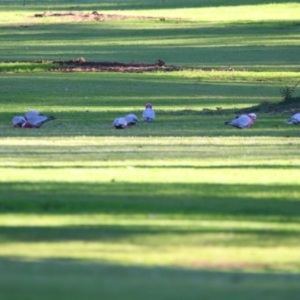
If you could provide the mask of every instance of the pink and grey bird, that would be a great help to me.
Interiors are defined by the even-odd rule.
[[[300,124],[300,113],[297,113],[293,115],[286,123],[287,124]]]
[[[46,116],[36,111],[34,111],[32,110],[25,113],[24,117],[22,116],[15,116],[12,121],[14,127],[31,128],[38,128],[42,126],[45,123],[55,119],[55,118],[51,116],[51,117]]]
[[[124,129],[128,127],[128,124],[125,118],[123,117],[119,117],[121,118],[116,118],[113,123],[113,127],[115,127],[117,129]]]
[[[152,104],[151,103],[147,103],[143,112],[142,116],[144,120],[145,121],[150,122],[154,120],[155,118],[155,112],[152,107]]]
[[[256,114],[254,113],[248,113],[250,114],[245,114],[238,116],[234,119],[232,121],[226,122],[224,123],[227,125],[231,125],[238,128],[242,129],[244,128],[248,128],[253,125],[254,121],[255,119],[256,121]]]
[[[128,125],[132,126],[133,125],[137,125],[135,124],[139,121],[136,115],[134,114],[128,114],[124,116],[125,120],[126,120]]]

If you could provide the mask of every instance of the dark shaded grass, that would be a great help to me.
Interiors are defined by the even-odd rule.
[[[188,169],[193,170],[208,170],[206,169],[213,170],[213,169],[220,170],[225,169],[223,170],[234,169],[239,170],[243,169],[243,170],[247,169],[251,170],[254,168],[261,170],[287,170],[299,169],[300,165],[296,164],[291,165],[289,161],[286,165],[279,165],[257,164],[255,167],[251,164],[236,165],[232,164],[228,165],[212,165],[208,166],[190,165],[178,165],[174,164],[170,165],[153,165],[155,166],[148,165],[147,169],[151,170],[152,169],[180,169],[184,170]],[[19,171],[31,169],[31,170],[56,169],[58,170],[69,169],[71,165],[64,165],[64,163],[60,163],[59,166],[50,165],[51,161],[49,158],[48,165],[44,163],[40,166],[33,165],[29,167],[27,166],[8,166],[4,164],[0,164],[0,168],[5,168],[14,169]],[[118,164],[120,165],[113,164],[113,166],[109,165],[94,166],[81,165],[80,163],[76,164],[76,161],[72,166],[72,168],[79,169],[105,169],[120,169],[126,167],[126,164]],[[142,170],[144,167],[140,165],[136,165],[133,167],[137,170]],[[113,160],[111,157],[108,161],[119,161],[117,153]],[[208,147],[207,145],[204,145],[203,148]],[[49,155],[46,151],[45,156]],[[61,153],[68,153],[66,151]],[[265,148],[267,146],[261,146]],[[108,152],[110,150],[105,150]]]
[[[5,85],[1,86],[1,92],[4,98],[4,104],[8,105],[31,106],[41,106],[52,105],[56,107],[70,105],[67,114],[71,113],[78,107],[86,106],[85,112],[89,108],[98,108],[103,112],[107,109],[113,109],[119,106],[120,112],[126,106],[130,109],[135,106],[140,106],[141,112],[144,108],[146,101],[151,101],[154,107],[171,111],[180,106],[190,107],[197,106],[201,109],[206,107],[228,105],[234,106],[244,104],[256,104],[261,98],[268,99],[275,97],[281,98],[279,90],[281,86],[280,78],[275,78],[273,83],[270,79],[244,82],[232,73],[232,80],[222,78],[222,72],[213,72],[214,76],[210,79],[205,78],[205,73],[194,73],[190,74],[196,78],[189,78],[181,74],[174,75],[160,74],[127,74],[105,73],[63,73],[55,74],[51,73],[35,74],[0,74],[0,79],[5,81]],[[293,83],[296,79],[290,79]]]
[[[137,183],[119,182],[112,178],[110,183],[99,183],[95,184],[77,183],[34,182],[30,183],[14,182],[0,184],[0,192],[5,198],[0,199],[0,207],[1,213],[40,213],[63,214],[95,214],[99,213],[116,214],[164,214],[172,218],[173,215],[186,215],[192,217],[203,217],[223,219],[240,219],[289,222],[299,220],[300,202],[289,198],[294,193],[299,193],[300,187],[296,185],[220,184],[211,184],[199,183],[195,184],[169,183]],[[280,198],[276,197],[277,192],[281,194]],[[268,195],[266,198],[262,198],[261,194]]]
[[[41,171],[46,168],[55,170],[73,168],[78,169],[83,168],[98,171],[110,168],[124,168],[131,164],[138,170],[157,168],[161,169],[172,168],[196,170],[219,169],[231,169],[242,170],[245,168],[262,170],[263,169],[275,170],[278,169],[293,169],[298,167],[298,163],[294,162],[298,157],[299,151],[299,147],[297,140],[286,137],[286,142],[278,145],[271,146],[268,142],[257,145],[255,141],[248,140],[248,142],[241,146],[237,150],[238,140],[234,140],[232,144],[228,145],[222,145],[222,140],[217,139],[215,145],[209,142],[203,143],[200,136],[198,142],[196,136],[192,146],[185,142],[183,137],[181,144],[180,136],[172,137],[168,135],[167,143],[160,145],[156,144],[161,141],[151,137],[135,141],[135,136],[131,135],[117,136],[115,142],[105,146],[105,138],[95,137],[95,144],[91,144],[91,139],[87,144],[77,145],[51,145],[51,143],[58,143],[61,141],[55,139],[46,146],[32,145],[28,144],[24,145],[24,141],[21,139],[18,145],[5,145],[4,140],[2,143],[1,154],[2,158],[15,161],[19,163],[32,163],[32,165],[27,164],[24,166],[9,164],[2,162],[0,166],[4,168],[12,169],[21,173],[23,169],[37,170]],[[237,163],[227,164],[220,163],[212,165],[212,161],[220,161],[221,157],[225,159],[240,159],[240,166]],[[277,159],[281,161],[286,157],[286,164],[267,163],[271,156],[273,161]],[[242,133],[242,130],[229,127],[231,134],[236,133]],[[197,159],[194,164],[188,163],[182,163],[185,159]],[[145,166],[140,160],[147,161],[150,165]],[[119,137],[129,138],[128,143],[123,139],[118,140]],[[97,165],[85,165],[86,162],[93,162]],[[21,132],[32,132],[17,128]],[[120,130],[111,129],[112,134]],[[29,137],[38,137],[40,136],[31,134]],[[172,162],[179,158],[181,163],[175,162]],[[18,135],[26,139],[27,135]],[[59,162],[59,167],[52,164]],[[44,131],[33,131],[42,133],[44,137]],[[75,139],[82,138],[75,135]],[[127,160],[133,160],[130,162],[123,162]],[[295,132],[299,128],[295,126]],[[72,161],[72,167],[68,163]],[[41,162],[43,165],[36,165]],[[135,126],[136,130],[141,130]],[[258,137],[254,135],[254,140]],[[155,161],[160,161],[159,165]],[[109,164],[114,161],[114,165]],[[174,145],[174,140],[177,141]]]
[[[246,0],[241,3],[241,0],[231,0],[227,1],[221,0],[206,0],[202,1],[192,0],[187,0],[183,2],[182,0],[145,0],[141,1],[137,0],[123,0],[107,1],[101,0],[97,1],[93,0],[85,0],[84,2],[77,0],[20,0],[17,2],[13,2],[9,0],[2,0],[0,6],[3,5],[4,9],[13,10],[66,10],[68,11],[73,9],[80,10],[125,10],[162,9],[193,8],[208,7],[229,6],[252,5],[283,3],[289,3],[289,0]],[[24,2],[26,6],[22,6]]]
[[[123,41],[132,42],[149,41],[149,39],[159,42],[166,40],[171,44],[175,39],[186,40],[201,36],[200,42],[203,42],[198,46],[208,46],[202,41],[206,41],[219,47],[218,41],[223,41],[222,45],[230,45],[239,43],[246,44],[253,40],[266,44],[280,39],[297,41],[297,33],[299,32],[300,22],[291,21],[263,22],[259,23],[253,22],[249,22],[234,24],[209,24],[205,25],[201,24],[190,24],[184,20],[175,20],[172,28],[168,25],[164,26],[161,21],[154,19],[155,20],[140,22],[145,27],[139,28],[136,23],[124,22],[123,26],[117,23],[114,27],[109,21],[108,24],[81,23],[61,24],[29,24],[26,26],[17,25],[8,27],[5,24],[0,26],[1,30],[7,29],[2,34],[8,42],[33,42],[40,43],[43,38],[42,43],[54,41],[67,43],[90,42],[94,40],[99,41],[99,45],[104,42],[118,42]],[[70,30],[75,28],[78,30],[70,36]],[[181,23],[186,26],[175,26]],[[263,40],[268,35],[268,41]],[[151,23],[158,26],[151,27]],[[182,59],[181,55],[178,60]]]
[[[197,47],[190,45],[179,46],[173,45],[153,46],[127,45],[121,48],[107,45],[91,46],[80,45],[76,47],[77,51],[70,50],[70,47],[62,45],[53,47],[51,46],[31,46],[29,52],[23,52],[23,41],[21,45],[13,46],[11,50],[7,48],[1,51],[5,61],[18,60],[42,60],[49,59],[54,60],[63,59],[68,60],[83,57],[87,60],[114,61],[128,63],[132,62],[141,63],[155,63],[159,59],[163,60],[167,65],[175,65],[180,67],[211,68],[229,68],[233,67],[237,70],[245,69],[252,70],[299,70],[298,57],[298,52],[299,46],[253,46],[243,46]],[[33,66],[31,70],[40,70],[45,69],[45,67]],[[0,68],[5,72],[14,71],[4,66]],[[183,51],[185,53],[179,62],[177,58]],[[30,67],[23,67],[24,72],[30,71]],[[22,71],[22,67],[15,66],[16,71]]]
[[[213,246],[230,247],[278,247],[287,245],[292,246],[298,246],[300,233],[296,230],[268,229],[243,229],[231,228],[227,229],[200,227],[187,227],[183,225],[170,227],[150,225],[126,225],[102,225],[58,226],[34,226],[0,226],[0,240],[2,244],[18,242],[26,242],[30,247],[30,243],[34,243],[49,242],[47,243],[60,242],[66,243],[71,242],[93,242],[125,244],[129,242],[133,244],[146,245],[153,248],[157,247],[186,245],[200,247]],[[174,242],[171,237],[176,237]]]
[[[85,299],[130,300],[134,299],[195,300],[201,298],[209,300],[216,299],[229,299],[233,300],[242,299],[248,300],[259,299],[269,300],[278,299],[289,299],[294,300],[298,299],[300,292],[298,275],[272,274],[268,273],[264,274],[243,274],[236,272],[209,272],[174,268],[152,267],[137,267],[108,265],[104,263],[82,263],[69,260],[50,259],[31,262],[26,262],[11,258],[12,259],[0,258],[0,269],[6,272],[0,272],[0,289],[6,300],[18,300],[21,294],[23,300],[77,300]]]
[[[169,24],[165,27],[160,20],[146,21],[146,28],[126,28],[126,24],[100,24],[88,23],[35,25],[27,27],[2,27],[4,47],[0,47],[1,61],[57,60],[61,59],[68,60],[83,57],[87,60],[102,61],[116,61],[126,63],[134,62],[139,63],[153,63],[160,59],[168,65],[173,65],[195,67],[226,67],[258,69],[263,67],[273,69],[288,68],[299,69],[298,52],[298,46],[290,43],[298,39],[300,24],[296,22],[283,21],[276,23],[235,25],[237,24],[207,26],[179,24],[174,21],[172,29]],[[285,45],[277,43],[283,40],[288,40]],[[184,43],[185,39],[191,39],[193,41]],[[123,45],[122,41],[131,42]],[[199,40],[195,46],[195,38]],[[150,39],[151,45],[146,44]],[[180,40],[179,45],[175,40]],[[139,43],[145,40],[145,44]],[[7,71],[4,66],[2,70]]]

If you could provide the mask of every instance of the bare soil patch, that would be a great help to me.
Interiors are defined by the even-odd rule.
[[[75,59],[69,60],[40,60],[24,61],[20,60],[12,61],[5,61],[2,63],[23,63],[30,64],[31,68],[40,64],[47,65],[42,69],[46,72],[105,72],[109,71],[114,72],[146,72],[159,71],[170,72],[174,71],[183,70],[184,68],[172,65],[166,65],[165,62],[159,59],[154,63],[134,63],[136,62],[127,63],[108,61],[101,62],[95,61],[86,61],[83,57]]]
[[[103,62],[87,61],[83,58],[78,58],[80,59],[66,61],[62,60],[53,61],[52,63],[60,66],[49,70],[51,71],[70,72],[102,72],[106,71],[119,72],[138,72],[161,71],[170,71],[168,72],[180,70],[182,68],[175,66],[167,66],[163,60],[157,60],[154,64],[144,63],[132,63],[110,62],[111,61]]]
[[[165,21],[166,19],[162,17],[158,17],[138,16],[131,16],[119,14],[106,14],[100,13],[96,11],[94,11],[90,13],[82,12],[48,12],[38,13],[33,16],[35,18],[49,18],[54,17],[62,19],[66,19],[70,20],[71,19],[75,21],[89,21],[93,20],[101,22],[114,20],[114,21],[130,19],[149,20],[154,20]]]

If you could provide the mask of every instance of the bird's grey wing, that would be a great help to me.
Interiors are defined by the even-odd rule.
[[[54,119],[53,117],[49,117],[41,115],[37,115],[32,117],[27,120],[32,126],[37,127],[38,127],[49,121],[50,121]]]
[[[234,119],[230,122],[228,124],[241,128],[244,128],[248,126],[250,121],[250,118],[246,115],[242,115],[238,117],[239,118]]]

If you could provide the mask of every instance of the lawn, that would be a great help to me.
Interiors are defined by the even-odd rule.
[[[242,130],[223,125],[240,111],[264,102],[275,103],[282,100],[280,89],[284,86],[293,87],[300,79],[299,48],[300,44],[299,1],[195,1],[161,1],[26,1],[25,5],[3,0],[0,4],[0,92],[1,96],[0,121],[0,299],[10,300],[149,299],[262,299],[267,300],[298,299],[300,295],[300,139],[299,127],[286,125],[285,121],[298,109],[289,107],[277,111],[258,111],[256,123],[249,129]],[[179,66],[182,70],[170,72],[49,72],[53,60],[72,60],[81,57],[93,61],[153,63],[161,58],[167,65]],[[14,115],[22,115],[32,108],[57,118],[38,129],[13,128],[10,121]],[[46,11],[84,13],[96,10],[106,14],[124,15],[126,19],[85,20],[68,17],[32,17]],[[131,111],[140,118],[139,124],[125,130],[116,130],[110,126],[114,119]],[[140,120],[146,102],[152,103],[158,117],[152,124]],[[300,94],[296,87],[295,96]]]

